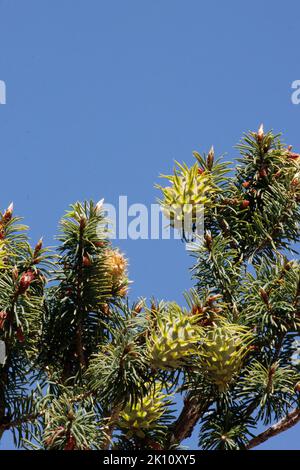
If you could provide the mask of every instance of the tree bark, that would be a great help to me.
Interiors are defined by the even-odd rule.
[[[287,430],[297,424],[300,420],[300,409],[296,408],[291,412],[284,418],[248,442],[247,449],[251,449],[261,444],[266,441],[270,438],[275,436]]]

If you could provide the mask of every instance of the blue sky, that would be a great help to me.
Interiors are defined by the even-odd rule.
[[[30,226],[33,243],[43,234],[46,243],[53,246],[58,220],[70,203],[88,198],[116,203],[119,195],[127,195],[129,203],[153,203],[158,195],[153,186],[160,172],[169,173],[174,159],[193,164],[192,150],[207,151],[213,143],[218,154],[228,153],[227,159],[237,156],[233,147],[244,131],[257,128],[260,123],[284,133],[286,142],[300,148],[300,107],[291,103],[291,83],[300,78],[299,18],[300,14],[300,1],[273,2],[253,0],[249,3],[235,0],[205,2],[198,0],[59,0],[0,0],[0,79],[7,83],[7,105],[0,105],[0,140],[1,168],[0,205],[4,208],[13,200],[18,214],[23,215]],[[182,302],[182,292],[192,286],[188,269],[193,264],[180,241],[124,241],[118,243],[130,259],[131,296],[153,296]],[[299,426],[261,446],[267,449],[299,449]],[[11,444],[8,435],[0,448],[9,448]]]

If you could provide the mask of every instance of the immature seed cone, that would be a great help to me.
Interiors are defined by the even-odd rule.
[[[241,368],[243,360],[249,350],[249,346],[252,340],[252,336],[248,329],[238,325],[224,325],[215,327],[209,331],[200,348],[200,360],[201,368],[207,376],[210,382],[216,385],[220,392],[224,392],[232,380],[234,376]]]
[[[175,304],[171,304],[167,312],[158,312],[156,324],[153,329],[150,337],[147,341],[150,361],[153,368],[168,370],[180,367],[186,363],[187,359],[192,357],[196,352],[196,344],[200,337],[200,328],[195,323],[195,316],[191,316],[184,312]]]
[[[186,224],[195,223],[200,215],[201,205],[211,205],[212,201],[212,196],[216,193],[217,189],[212,182],[211,175],[200,169],[197,163],[190,168],[186,165],[180,165],[174,170],[174,174],[169,176],[163,176],[170,182],[170,186],[164,187],[157,185],[156,187],[162,191],[163,197],[160,202],[165,217],[170,220],[171,226],[175,228],[181,228],[184,221]]]
[[[145,438],[145,431],[150,430],[156,427],[160,419],[166,411],[167,404],[170,404],[170,400],[166,400],[171,396],[163,393],[161,384],[157,384],[149,386],[149,390],[145,396],[132,405],[128,402],[120,415],[120,422],[119,424],[120,428],[127,432],[128,437],[135,435],[141,438]]]

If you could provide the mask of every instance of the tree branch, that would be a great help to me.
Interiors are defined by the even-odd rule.
[[[251,449],[261,444],[266,441],[270,438],[275,436],[287,430],[297,424],[300,420],[300,409],[296,408],[291,412],[284,418],[248,442],[247,449]]]
[[[187,396],[184,401],[184,405],[182,410],[178,418],[173,424],[170,429],[171,433],[168,442],[168,449],[173,445],[178,444],[187,438],[191,436],[195,426],[203,413],[207,408],[208,404],[206,401],[201,403],[197,397]]]

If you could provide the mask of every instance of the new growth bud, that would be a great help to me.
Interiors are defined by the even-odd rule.
[[[261,124],[256,135],[257,139],[258,142],[262,142],[262,141],[264,137],[264,129],[263,124]]]
[[[20,280],[19,285],[19,294],[23,294],[27,290],[34,279],[35,277],[34,273],[32,271],[28,271],[24,273],[23,273]]]
[[[214,147],[212,146],[207,156],[207,167],[210,171],[212,169],[214,161]]]
[[[12,218],[13,210],[13,203],[11,203],[4,213],[2,219],[3,221],[7,222]]]
[[[39,241],[37,243],[34,250],[34,257],[36,257],[39,253],[42,248],[43,242],[43,238],[41,237]]]
[[[102,211],[104,202],[104,198],[100,200],[99,200],[95,206],[95,211],[97,215],[100,215],[101,211]]]

